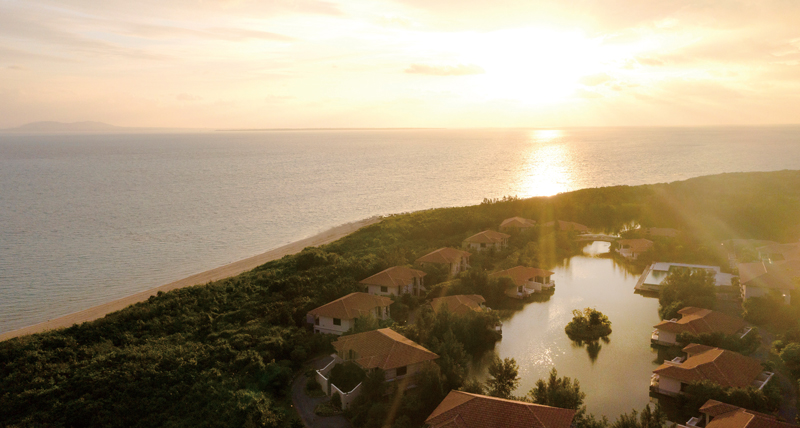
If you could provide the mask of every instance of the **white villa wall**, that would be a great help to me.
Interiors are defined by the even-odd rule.
[[[320,333],[333,334],[340,335],[349,330],[354,324],[354,320],[350,319],[341,319],[341,325],[334,325],[333,318],[325,317],[320,316],[319,319],[319,325],[315,324],[314,329],[315,333]]]
[[[681,382],[675,379],[667,377],[661,376],[659,377],[658,392],[667,395],[679,395],[681,392]]]
[[[381,286],[377,285],[368,285],[368,293],[370,294],[382,296],[389,296],[394,295],[396,296],[400,294],[400,286],[387,286],[387,291],[385,292],[381,291]]]
[[[658,341],[659,343],[663,343],[675,345],[677,341],[676,339],[677,335],[673,332],[669,332],[661,330],[658,330]]]
[[[500,242],[492,244],[470,243],[465,242],[464,245],[467,249],[476,251],[477,252],[488,250],[492,248],[496,250],[501,250],[505,246],[505,242]]]
[[[316,371],[315,376],[322,389],[327,395],[331,396],[335,393],[339,393],[341,400],[343,409],[347,409],[352,402],[357,398],[360,393],[363,382],[358,384],[352,391],[346,392],[342,391],[337,387],[329,382],[329,378],[328,377],[333,367],[344,361],[334,354],[334,360],[322,369]]]

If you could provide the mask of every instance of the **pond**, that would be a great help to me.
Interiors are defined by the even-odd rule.
[[[546,302],[530,302],[504,322],[502,339],[493,350],[501,358],[514,357],[519,365],[521,382],[514,395],[526,395],[538,379],[547,377],[552,367],[557,368],[559,376],[567,376],[579,380],[582,391],[586,393],[587,410],[597,416],[606,415],[612,423],[619,414],[635,409],[639,412],[649,401],[649,383],[652,372],[661,362],[657,351],[650,346],[650,337],[654,325],[659,322],[657,299],[633,293],[638,276],[629,273],[612,259],[596,256],[608,252],[610,244],[606,242],[593,242],[584,248],[583,255],[571,257],[563,266],[552,269],[556,285],[554,293]],[[593,307],[606,314],[613,325],[609,343],[599,342],[599,349],[575,345],[565,334],[564,327],[572,318],[572,310]],[[482,380],[486,380],[486,361],[490,360],[486,356],[472,366],[473,375]]]

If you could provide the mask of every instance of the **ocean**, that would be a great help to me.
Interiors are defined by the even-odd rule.
[[[476,130],[453,129],[230,132],[143,134],[0,134],[0,332],[6,332],[94,306],[276,248],[342,224],[374,216],[441,207],[477,204],[487,197],[548,195],[584,188],[666,182],[725,172],[800,169],[800,126],[761,127],[645,128],[608,128]]]

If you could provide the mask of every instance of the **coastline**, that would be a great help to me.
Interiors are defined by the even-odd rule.
[[[101,318],[108,314],[146,300],[160,292],[166,292],[177,289],[206,283],[232,277],[253,269],[268,262],[302,251],[305,247],[315,247],[333,242],[350,234],[362,228],[376,223],[382,219],[378,215],[366,219],[337,226],[307,238],[270,250],[258,255],[234,262],[154,288],[50,320],[0,334],[0,341],[51,330],[69,327],[73,325]]]

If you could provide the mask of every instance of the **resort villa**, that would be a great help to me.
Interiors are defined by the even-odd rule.
[[[536,404],[487,396],[452,390],[424,422],[431,428],[511,428],[524,427],[547,428],[572,428],[576,410],[559,408]]]
[[[784,244],[774,243],[757,248],[756,249],[760,259],[775,262],[787,260],[800,260],[800,242],[797,243]]]
[[[773,373],[764,371],[759,360],[744,356],[735,352],[697,344],[690,344],[682,349],[687,355],[685,360],[680,357],[666,361],[652,372],[650,391],[671,396],[676,396],[684,393],[686,386],[694,382],[707,380],[726,388],[730,387],[743,388],[751,386],[761,390],[772,377]]]
[[[695,335],[706,333],[722,333],[728,335],[736,335],[741,338],[751,331],[744,320],[715,311],[707,309],[692,307],[685,307],[677,312],[682,316],[680,320],[674,319],[662,321],[656,325],[651,337],[652,344],[671,346],[680,345],[677,341],[677,336],[681,333],[689,333]]]
[[[622,256],[629,259],[636,260],[640,254],[650,250],[654,245],[653,241],[641,238],[637,239],[623,239],[617,240],[619,247],[615,250]]]
[[[356,319],[363,316],[372,316],[380,321],[390,318],[390,306],[393,302],[390,298],[359,292],[355,292],[309,311],[307,315],[307,322],[313,325],[314,333],[323,333],[340,335],[352,328]]]
[[[506,219],[502,222],[499,229],[502,231],[516,231],[528,229],[536,226],[536,222],[533,220],[527,219],[520,217],[511,217],[513,218]]]
[[[733,275],[721,272],[720,267],[716,266],[700,265],[677,263],[656,262],[650,265],[644,272],[637,283],[635,290],[643,292],[658,292],[662,283],[671,272],[682,270],[705,270],[713,273],[715,278],[716,293],[718,298],[729,299],[737,299],[740,291],[733,286]]]
[[[586,226],[578,223],[558,220],[559,221],[553,221],[542,224],[543,228],[560,230],[561,231],[572,231],[581,233],[585,233],[589,232],[589,228]]]
[[[691,418],[685,425],[677,425],[681,428],[795,428],[798,426],[786,422],[780,421],[774,416],[761,413],[713,400],[708,400],[698,409],[704,416]]]
[[[422,266],[430,264],[446,265],[449,266],[449,275],[454,276],[461,272],[466,271],[469,267],[469,257],[472,255],[468,252],[447,247],[433,251],[417,259],[416,263]]]
[[[738,264],[741,298],[745,301],[750,298],[772,294],[778,296],[787,304],[791,304],[791,292],[797,286],[796,279],[800,277],[800,260],[788,260],[773,262],[762,260],[758,262]]]
[[[464,315],[471,312],[482,312],[487,310],[484,297],[480,295],[452,295],[450,296],[440,297],[432,299],[431,305],[434,312],[438,313],[444,310],[457,315]]]
[[[520,266],[501,271],[489,274],[489,278],[496,278],[509,277],[516,287],[505,291],[507,296],[521,299],[535,293],[551,290],[556,284],[550,279],[554,272],[548,271],[542,269]]]
[[[501,250],[507,246],[510,235],[490,230],[487,230],[471,236],[465,239],[462,244],[463,248],[474,250],[479,252],[490,249]]]
[[[359,283],[366,286],[366,290],[370,294],[384,296],[399,296],[403,294],[410,294],[414,296],[420,296],[426,290],[424,286],[424,277],[426,273],[419,270],[401,266],[396,266],[384,270],[361,281]]]
[[[341,396],[342,406],[345,410],[360,393],[362,382],[349,391],[342,391],[330,382],[330,374],[334,367],[347,361],[351,361],[367,373],[376,369],[384,370],[386,382],[393,382],[397,387],[406,390],[414,387],[415,374],[419,372],[423,367],[440,357],[422,346],[410,340],[389,328],[385,328],[347,336],[341,336],[332,344],[336,352],[333,356],[333,360],[324,368],[316,371],[316,377],[324,392],[329,395],[337,393]]]

